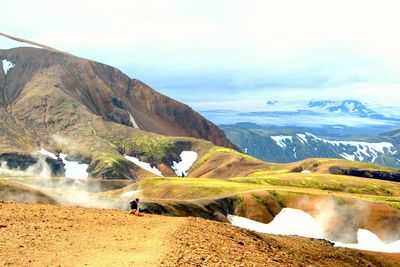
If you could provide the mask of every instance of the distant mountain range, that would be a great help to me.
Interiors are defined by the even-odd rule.
[[[336,113],[349,114],[361,117],[380,118],[385,118],[384,116],[377,113],[369,108],[361,102],[356,100],[346,100],[344,101],[310,101],[307,106],[312,109],[317,109],[324,110],[330,112]]]
[[[295,131],[298,129],[272,129],[250,124],[239,124],[237,125],[227,125],[221,126],[229,138],[245,152],[253,156],[266,161],[284,163],[293,162],[309,158],[335,158],[368,162],[379,164],[392,167],[400,167],[400,153],[399,149],[400,131],[395,131],[384,135],[380,135],[373,138],[366,138],[356,137],[342,140],[320,137],[308,132]]]
[[[237,110],[215,110],[201,111],[202,115],[214,122],[218,124],[252,123],[263,126],[284,127],[323,128],[331,128],[332,136],[355,135],[371,135],[378,134],[394,130],[400,128],[400,107],[388,107],[380,105],[362,102],[358,100],[344,100],[340,101],[324,100],[302,101],[283,101],[269,100],[265,102],[265,106],[253,111],[241,111],[239,106]]]

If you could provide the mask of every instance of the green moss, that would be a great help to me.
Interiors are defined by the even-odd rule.
[[[172,148],[176,141],[170,138],[162,136],[150,136],[145,133],[138,133],[129,137],[110,137],[108,140],[109,142],[118,148],[118,150],[124,154],[134,155],[137,157],[146,157],[149,161],[154,162],[161,162],[166,155],[168,150]]]
[[[227,148],[221,147],[215,147],[211,149],[193,164],[192,169],[192,170],[197,168],[213,158],[218,156],[227,155],[234,155],[241,156],[239,159],[242,161],[256,160],[250,156],[241,153],[235,150]]]
[[[2,187],[2,191],[10,192],[12,192],[10,193],[15,192],[15,188],[14,187],[9,185],[6,185]]]
[[[252,196],[256,201],[258,203],[263,206],[266,206],[266,203],[263,198],[258,195],[252,194]]]
[[[94,171],[94,172],[98,174],[105,173],[109,172],[114,173],[117,175],[124,171],[129,163],[127,160],[120,155],[116,153],[102,153],[94,159],[98,162]]]
[[[257,189],[256,185],[236,183],[218,179],[194,178],[150,178],[141,181],[139,187],[142,188],[142,193],[148,197],[158,198],[189,199],[218,196],[220,195]]]

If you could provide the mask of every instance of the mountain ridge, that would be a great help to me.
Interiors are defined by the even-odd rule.
[[[284,163],[293,162],[310,158],[335,158],[368,162],[379,164],[392,167],[400,167],[400,155],[398,147],[399,143],[394,138],[388,138],[384,135],[373,139],[369,138],[353,138],[349,137],[344,140],[339,138],[323,138],[307,132],[292,130],[288,131],[278,130],[266,129],[262,127],[255,127],[250,124],[242,124],[238,125],[225,125],[221,126],[225,131],[230,139],[242,148],[242,150],[255,157],[267,161]]]
[[[0,50],[0,149],[9,161],[22,156],[34,161],[33,155],[43,148],[55,153],[60,150],[69,158],[89,165],[88,171],[96,177],[113,177],[127,178],[142,177],[143,171],[137,169],[134,164],[124,158],[122,152],[130,153],[161,167],[168,173],[172,172],[171,167],[173,161],[180,161],[178,149],[189,149],[193,146],[198,146],[198,152],[204,147],[212,146],[207,141],[219,146],[237,149],[226,137],[223,131],[188,106],[157,92],[141,81],[129,77],[121,71],[111,66],[50,49],[23,47]],[[133,141],[137,151],[132,150]],[[129,148],[121,148],[128,144]]]

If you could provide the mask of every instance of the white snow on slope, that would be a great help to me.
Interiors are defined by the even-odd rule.
[[[305,143],[307,143],[307,139],[305,134],[297,134],[297,136],[300,141],[300,142],[304,144]]]
[[[153,167],[148,163],[141,161],[137,158],[136,157],[124,155],[124,157],[128,160],[132,162],[136,165],[145,170],[158,176],[163,176],[161,172],[158,168],[154,167]]]
[[[66,154],[61,153],[60,156],[65,166],[65,177],[73,179],[85,179],[87,178],[89,174],[88,174],[87,170],[89,166],[88,164],[80,164],[79,162],[66,160],[67,156]],[[44,155],[53,159],[57,159],[57,157],[52,153],[42,148],[39,152],[40,153]]]
[[[397,152],[394,148],[393,144],[389,142],[372,143],[355,141],[333,141],[321,138],[318,137],[310,133],[306,133],[307,136],[310,137],[316,141],[320,141],[329,144],[339,147],[342,147],[344,151],[346,148],[356,150],[352,155],[345,153],[341,154],[342,157],[349,160],[354,160],[358,159],[358,160],[362,161],[366,158],[372,158],[372,162],[381,154],[389,153],[393,155]]]
[[[262,233],[278,235],[296,235],[310,238],[325,239],[321,228],[313,217],[303,211],[289,208],[285,208],[268,224],[262,223],[245,218],[228,214],[228,218],[232,224],[232,225]],[[375,234],[367,230],[359,229],[357,233],[357,244],[349,244],[328,240],[334,242],[336,247],[345,247],[365,250],[392,253],[400,253],[400,240],[387,244],[383,243]]]
[[[193,164],[197,159],[197,152],[191,151],[184,151],[180,154],[181,160],[181,161],[177,163],[178,162],[173,161],[173,166],[170,167],[175,171],[176,175],[180,177],[187,176],[189,170]]]
[[[287,208],[283,208],[280,213],[276,215],[274,219],[268,224],[262,223],[245,218],[237,216],[232,215],[228,215],[228,219],[233,225],[262,233],[272,234],[279,235],[294,235],[312,238],[323,239],[323,232],[322,230],[313,217],[303,211],[297,209]]]
[[[367,160],[374,163],[377,157],[383,154],[390,154],[394,155],[397,151],[392,143],[388,142],[371,143],[358,141],[334,141],[318,137],[310,133],[306,132],[305,134],[297,134],[293,136],[270,136],[277,144],[277,145],[283,149],[287,149],[288,145],[292,144],[296,145],[293,140],[297,140],[303,144],[306,144],[311,146],[315,143],[321,142],[327,144],[331,145],[336,147],[335,150],[342,150],[340,156],[345,159],[353,161],[356,160],[363,161]],[[295,151],[292,152],[296,155]]]
[[[291,136],[271,136],[271,140],[272,138],[277,144],[279,146],[282,148],[286,148],[286,142],[288,142],[292,143],[293,141],[293,137]]]
[[[341,157],[347,160],[351,161],[355,161],[356,156],[355,155],[351,155],[346,153],[344,153],[340,154]]]
[[[139,129],[140,129],[134,118],[130,112],[128,112],[130,117],[130,121],[133,125],[134,128]]]
[[[62,153],[61,152],[60,157],[62,159],[65,166],[65,177],[73,179],[84,179],[88,178],[88,175],[87,170],[89,166],[88,164],[81,164],[76,161],[70,161],[66,160],[67,155]]]
[[[0,161],[0,168],[4,168],[4,169],[8,168],[8,166],[7,161]]]
[[[11,62],[5,59],[2,60],[2,61],[4,73],[7,75],[8,71],[14,67],[16,65]]]
[[[337,247],[342,247],[358,249],[370,251],[382,252],[393,253],[400,253],[400,240],[390,243],[384,243],[380,240],[378,236],[371,232],[367,230],[363,229],[359,229],[357,232],[357,244],[347,244],[339,242],[336,242],[335,245]]]
[[[53,159],[57,159],[57,156],[56,158],[55,154],[52,153],[42,148],[41,148],[39,152],[41,154]]]

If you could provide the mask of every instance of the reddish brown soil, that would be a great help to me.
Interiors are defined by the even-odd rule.
[[[88,209],[77,207],[66,207],[42,205],[0,204],[0,266],[156,266],[170,247],[169,238],[171,234],[186,219],[148,215],[139,217],[131,215],[126,212],[114,210]]]
[[[262,235],[225,224],[194,218],[163,217],[154,215],[132,216],[126,212],[115,210],[91,209],[76,207],[65,207],[46,205],[0,204],[0,266],[186,266],[190,265],[201,266],[394,266],[400,259],[399,253],[388,255],[377,253],[368,254],[347,249],[334,248],[327,242],[305,238]]]
[[[333,247],[331,244],[325,241],[298,237],[290,237],[266,235],[245,230],[229,225],[196,218],[190,218],[187,223],[182,225],[175,234],[175,250],[166,257],[164,261],[164,266],[286,266],[390,266],[400,259],[400,254],[391,254],[392,259],[387,260],[385,255],[378,253],[373,254],[379,257],[380,261],[364,252],[353,250]]]

